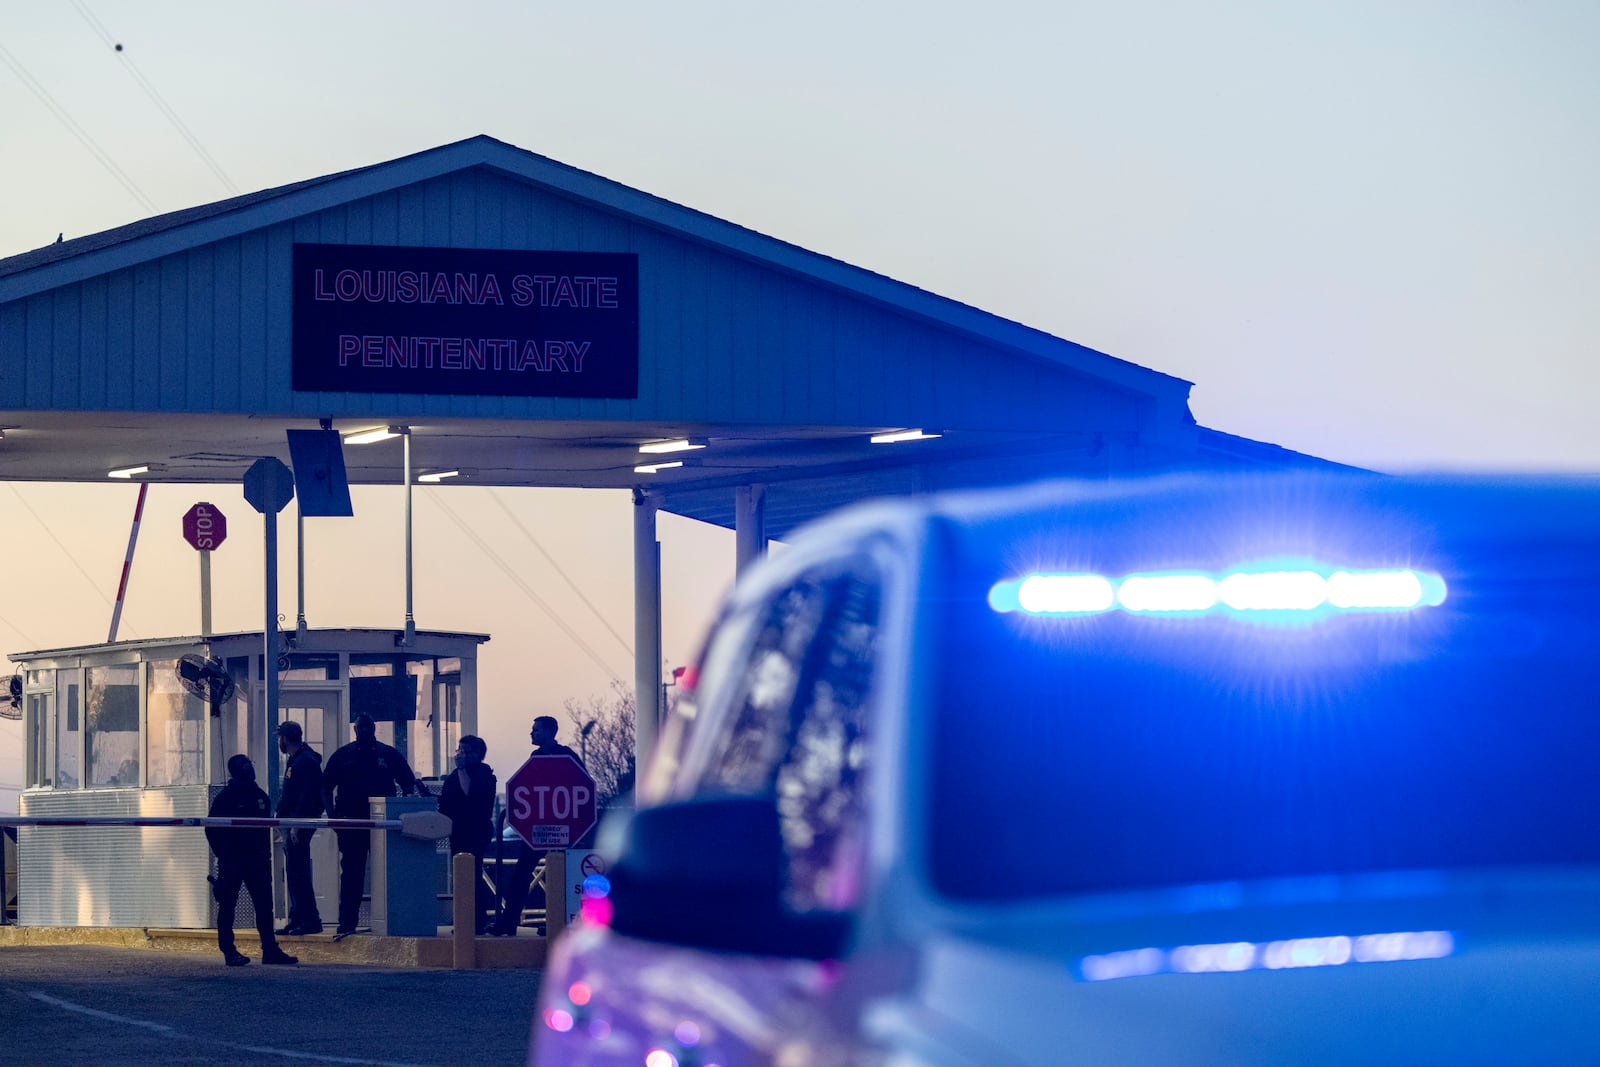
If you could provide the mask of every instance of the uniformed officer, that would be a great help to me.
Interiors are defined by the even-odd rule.
[[[283,952],[274,937],[271,883],[271,839],[268,829],[205,827],[206,837],[217,859],[217,873],[213,880],[213,891],[218,904],[217,933],[219,947],[229,968],[243,966],[251,961],[236,949],[233,922],[241,884],[246,888],[252,903],[261,943],[263,964],[297,964],[298,959]],[[247,755],[237,754],[228,759],[229,780],[208,809],[211,817],[269,818],[269,796],[257,786],[255,768]]]
[[[459,740],[455,758],[456,770],[444,780],[437,809],[451,819],[450,855],[467,853],[473,856],[476,918],[475,933],[487,933],[489,919],[494,909],[493,893],[483,880],[484,857],[493,833],[492,815],[497,797],[497,780],[492,768],[484,761],[488,747],[480,737],[465,734]]]
[[[429,795],[425,786],[418,782],[404,757],[396,749],[376,740],[374,719],[363,713],[354,722],[355,740],[335,751],[324,766],[322,784],[324,805],[333,818],[370,819],[369,796],[393,797],[399,793]],[[362,830],[335,830],[340,856],[340,894],[338,923],[334,938],[335,942],[355,933],[363,894],[371,831]]]
[[[276,813],[279,818],[318,818],[323,812],[321,756],[303,742],[302,725],[292,720],[284,720],[277,728],[278,749],[285,757],[283,782]],[[280,831],[284,853],[288,909],[287,924],[277,931],[281,935],[307,935],[320,933],[323,928],[313,886],[310,850],[315,828],[291,828]]]

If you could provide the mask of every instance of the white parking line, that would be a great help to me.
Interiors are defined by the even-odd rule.
[[[33,999],[70,1011],[104,1020],[147,1029],[168,1036],[180,1036],[175,1030],[165,1025],[131,1018],[80,1005],[54,997],[37,991],[27,994]]]
[[[321,1063],[355,1065],[359,1067],[426,1067],[426,1065],[309,1053],[265,1046],[249,1045],[183,1034],[170,1026],[104,1011],[58,998],[45,993],[35,991],[27,993],[30,998],[64,1010],[123,1025],[144,1029],[173,1039],[194,1041],[257,1054],[273,1055]]]

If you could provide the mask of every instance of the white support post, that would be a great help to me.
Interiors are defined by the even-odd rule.
[[[411,433],[408,426],[403,432],[403,472],[405,507],[405,615],[403,645],[409,648],[415,645],[415,621],[413,609],[413,535],[411,457]]]
[[[660,622],[660,571],[656,527],[657,502],[648,493],[635,489],[634,494],[634,544],[636,748],[637,766],[642,770],[657,741],[660,709],[658,705],[661,685]]]
[[[765,529],[765,485],[753,484],[736,487],[736,576],[744,575],[747,568],[765,555],[767,544]]]

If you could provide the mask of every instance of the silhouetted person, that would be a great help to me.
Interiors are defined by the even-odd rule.
[[[526,841],[518,840],[518,859],[513,870],[505,879],[502,895],[503,906],[501,915],[489,932],[497,936],[514,936],[520,923],[522,911],[527,901],[536,869],[542,857],[542,850],[537,850],[528,845]],[[556,741],[558,721],[550,716],[539,716],[534,721],[529,735],[534,747],[533,756],[568,755],[582,767],[582,761],[576,752]],[[576,847],[582,847],[580,843],[574,843]]]
[[[284,953],[275,939],[272,925],[273,913],[271,882],[271,839],[268,829],[205,827],[206,838],[217,859],[217,874],[213,880],[213,891],[218,904],[217,932],[218,944],[228,967],[246,966],[251,960],[236,949],[233,922],[241,883],[249,894],[261,943],[263,964],[297,964],[297,958]],[[254,766],[247,756],[239,753],[228,760],[229,780],[210,805],[209,817],[267,818],[270,812],[268,795],[257,786]]]
[[[450,854],[470,853],[474,858],[475,933],[481,934],[487,931],[488,914],[492,913],[493,899],[483,879],[484,856],[493,833],[492,818],[498,782],[491,767],[485,763],[486,743],[475,735],[466,735],[460,738],[455,756],[455,771],[446,778],[440,792],[438,810],[451,819]],[[458,885],[455,892],[463,892],[465,888]]]
[[[354,721],[355,740],[334,752],[323,769],[323,803],[333,818],[370,819],[369,797],[424,793],[404,757],[397,750],[376,740],[374,719],[363,713]],[[342,940],[356,931],[364,889],[371,830],[335,830],[340,856],[340,891],[338,923],[334,940]]]
[[[277,728],[278,750],[286,757],[282,788],[276,814],[279,818],[317,818],[323,814],[321,756],[304,743],[300,723],[285,720]],[[310,850],[315,828],[288,828],[281,832],[285,861],[288,914],[286,925],[277,931],[279,935],[306,935],[320,933],[323,928],[313,886]]]

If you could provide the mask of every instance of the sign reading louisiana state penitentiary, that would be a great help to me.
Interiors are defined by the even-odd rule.
[[[635,399],[638,388],[639,313],[638,262],[635,254],[312,244],[295,244],[293,258],[293,339],[292,384],[293,390]]]

